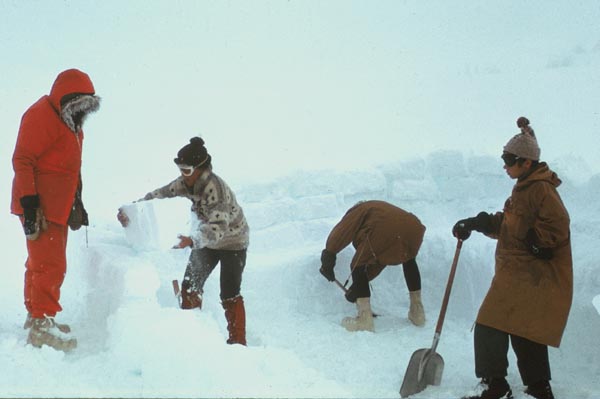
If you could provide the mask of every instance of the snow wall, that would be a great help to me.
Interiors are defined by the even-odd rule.
[[[505,174],[500,159],[487,156],[471,156],[452,151],[440,151],[422,158],[385,164],[372,169],[301,171],[270,181],[232,186],[251,226],[251,245],[242,289],[249,309],[249,340],[252,345],[252,317],[256,318],[255,325],[260,326],[260,317],[253,315],[252,306],[262,310],[261,302],[274,301],[279,305],[273,311],[283,311],[310,319],[315,313],[329,315],[332,322],[337,323],[340,315],[353,313],[353,307],[344,301],[337,289],[318,274],[320,252],[330,230],[350,207],[360,200],[377,199],[388,201],[417,215],[427,228],[424,242],[417,258],[423,280],[423,296],[430,321],[437,318],[456,243],[450,232],[452,226],[458,219],[475,215],[481,211],[493,212],[501,209],[515,182]],[[597,264],[600,254],[597,243],[600,238],[600,175],[595,175],[585,182],[572,161],[550,163],[564,181],[559,190],[571,217],[575,283],[573,306],[561,349],[551,351],[552,358],[560,358],[565,368],[571,369],[579,367],[589,372],[589,365],[594,363],[599,375],[600,349],[591,331],[600,331],[600,319],[596,314],[591,300],[599,293],[600,275]],[[446,320],[447,325],[456,320],[468,335],[479,306],[489,286],[493,273],[495,241],[476,233],[463,245]],[[130,234],[128,245],[153,259],[147,267],[159,264],[162,256],[171,278],[181,278],[188,256],[187,252],[169,250],[177,233],[187,233],[190,226],[189,201],[181,199],[152,201],[156,231]],[[404,317],[408,299],[403,275],[400,267],[388,267],[372,284],[372,302],[375,310]],[[105,274],[105,295],[115,312],[123,307],[126,296],[118,302],[125,276],[115,279]],[[338,256],[336,275],[343,283],[349,276],[349,263],[355,251],[350,246]],[[169,300],[170,281],[163,268],[158,298]],[[110,313],[98,298],[97,288],[87,292],[91,307],[101,307],[108,317]],[[207,297],[218,298],[218,279],[214,276],[207,282]],[[216,306],[214,317],[223,334],[225,322]],[[135,242],[149,234],[157,246],[149,252],[148,241]],[[97,285],[96,274],[83,279],[90,282],[90,287]],[[126,272],[111,259],[115,274]],[[88,259],[85,269],[94,270],[95,259]],[[117,227],[115,240],[123,239]],[[472,367],[469,354],[467,368]]]
[[[505,175],[499,158],[468,156],[454,152],[438,152],[425,158],[351,171],[302,171],[267,182],[232,185],[251,225],[251,244],[242,289],[248,311],[248,350],[223,345],[226,325],[218,299],[218,275],[210,277],[205,288],[205,305],[201,314],[181,316],[171,291],[171,280],[182,277],[189,251],[169,249],[178,233],[187,233],[190,228],[189,202],[182,199],[159,200],[127,206],[137,219],[130,229],[122,229],[115,220],[94,220],[87,232],[72,232],[68,248],[69,268],[61,302],[78,332],[79,348],[74,360],[60,367],[95,370],[102,364],[102,371],[74,381],[67,389],[43,366],[60,355],[45,349],[47,358],[26,373],[10,372],[4,376],[3,386],[14,386],[6,395],[71,395],[80,389],[92,396],[197,396],[200,388],[201,396],[314,397],[395,397],[409,356],[416,348],[429,346],[456,244],[449,231],[456,220],[483,212],[500,210],[514,182]],[[353,314],[355,308],[344,300],[341,291],[318,274],[320,252],[330,230],[352,204],[367,199],[383,199],[416,214],[428,228],[417,260],[421,271],[428,324],[419,345],[398,341],[399,332],[410,327],[406,318],[408,296],[401,268],[389,266],[372,284],[372,303],[375,311],[388,316],[377,321],[378,337],[367,345],[360,334],[350,337],[335,357],[323,354],[323,345],[332,345],[341,316]],[[600,285],[598,267],[600,228],[600,175],[583,182],[569,179],[570,169],[557,170],[564,182],[559,190],[571,214],[575,281],[574,303],[561,348],[550,353],[556,375],[599,375],[600,349],[597,343],[600,320],[592,304]],[[492,277],[494,241],[475,233],[463,246],[440,347],[449,366],[444,378],[461,386],[474,383],[471,347],[451,348],[453,335],[469,335],[478,308]],[[373,359],[374,364],[395,364],[399,369],[371,376],[370,384],[361,383],[361,375],[343,366],[374,353],[388,353],[389,359]],[[3,331],[1,352],[11,363],[24,363],[20,341]],[[211,378],[214,384],[199,388],[192,376],[178,370],[187,361],[197,362],[198,374]],[[353,250],[349,247],[338,256],[336,274],[342,282],[347,278]],[[39,374],[41,391],[31,392],[21,388],[33,372]],[[13,297],[4,312],[24,315],[21,303]],[[225,377],[232,369],[241,370],[237,387],[229,387]],[[180,377],[176,390],[164,382],[166,369]],[[89,207],[98,209],[119,207],[102,199]],[[7,283],[20,284],[22,270],[10,275]],[[319,371],[306,366],[307,358],[319,362]],[[141,194],[165,183],[157,181],[155,187],[143,187]],[[597,392],[583,385],[583,392]]]

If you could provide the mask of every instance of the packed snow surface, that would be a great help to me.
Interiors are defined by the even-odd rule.
[[[0,282],[0,294],[3,306],[0,312],[0,397],[317,397],[397,398],[410,356],[417,349],[430,347],[455,247],[450,228],[457,219],[500,209],[514,182],[505,175],[499,158],[468,156],[447,150],[407,161],[386,163],[377,167],[349,171],[329,170],[301,171],[267,181],[236,184],[232,186],[251,226],[251,242],[242,287],[247,313],[247,347],[226,344],[226,321],[219,301],[218,268],[206,283],[203,311],[181,311],[172,292],[171,281],[182,277],[190,250],[171,249],[178,234],[190,233],[189,201],[182,199],[120,204],[108,198],[90,199],[90,206],[100,217],[91,214],[92,226],[70,234],[68,253],[69,264],[61,300],[64,309],[56,319],[70,324],[80,346],[68,355],[46,347],[38,350],[26,344],[26,331],[21,327],[26,315],[22,302],[23,263],[26,257],[25,240],[16,218],[7,216],[3,225],[4,275]],[[375,332],[347,332],[339,323],[344,316],[355,315],[355,306],[345,301],[342,291],[319,274],[319,257],[330,229],[357,200],[384,199],[416,214],[428,228],[417,260],[421,271],[427,324],[417,328],[407,320],[408,294],[400,267],[388,267],[372,284],[372,306],[380,316],[375,319]],[[559,190],[571,216],[575,282],[573,307],[560,349],[550,348],[554,392],[557,398],[598,398],[600,370],[598,336],[600,329],[598,268],[600,228],[599,204],[600,179],[597,175],[575,185],[568,168],[556,168],[564,182]],[[465,395],[477,384],[473,368],[472,327],[479,304],[487,291],[493,272],[494,241],[475,233],[462,247],[447,315],[437,350],[446,363],[441,386],[428,388],[414,398],[447,398]],[[339,255],[335,271],[339,280],[346,281],[353,250],[349,247]],[[508,378],[517,399],[525,399],[512,351]],[[122,204],[133,219],[130,226],[124,230],[113,216]],[[169,181],[153,181],[149,187],[140,187],[137,198]]]

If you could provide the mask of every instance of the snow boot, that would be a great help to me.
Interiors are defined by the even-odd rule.
[[[461,399],[513,399],[512,392],[508,383],[504,377],[499,378],[483,378],[478,385],[477,390],[481,392],[473,396],[464,397]]]
[[[186,286],[185,281],[181,291],[181,309],[196,309],[194,308],[202,309],[202,295],[198,292]]]
[[[43,318],[32,318],[32,322],[27,341],[27,343],[35,347],[40,348],[44,345],[49,346],[57,350],[68,352],[77,347],[77,340],[59,330],[55,322],[53,317],[46,316]]]
[[[537,399],[555,399],[549,382],[550,381],[544,380],[530,385],[526,388],[525,393],[530,396]]]
[[[225,316],[228,324],[227,326],[229,337],[227,340],[227,344],[240,344],[246,346],[246,322],[244,301],[242,295],[235,296],[237,297],[227,299],[222,301],[222,305],[225,311]]]
[[[374,326],[373,315],[370,304],[370,297],[364,297],[362,298],[356,298],[356,304],[358,313],[357,317],[347,317],[343,319],[341,325],[349,331],[369,331],[374,332]]]
[[[408,314],[408,319],[416,326],[423,326],[425,323],[425,317],[424,308],[421,299],[421,290],[409,292],[410,302],[410,306]]]
[[[68,334],[71,332],[71,327],[67,324],[63,324],[56,322],[55,323],[56,327],[63,333]],[[26,320],[23,326],[24,329],[28,329],[32,327],[33,323],[33,318],[32,318],[30,313],[28,313],[26,319]]]

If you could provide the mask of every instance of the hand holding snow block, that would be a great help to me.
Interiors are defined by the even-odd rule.
[[[127,226],[125,230],[126,239],[131,246],[138,249],[148,249],[157,248],[159,244],[156,219],[152,202],[139,202],[133,204],[125,205],[120,208],[120,213],[125,215],[128,220]]]

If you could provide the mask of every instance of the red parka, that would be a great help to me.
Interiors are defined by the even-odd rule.
[[[24,214],[19,199],[28,195],[39,195],[41,207],[47,220],[64,226],[68,219],[79,180],[82,155],[83,131],[73,133],[60,117],[61,108],[60,101],[63,96],[74,93],[95,94],[93,85],[88,75],[76,69],[69,69],[59,74],[54,83],[49,94],[42,97],[27,110],[22,118],[13,158],[13,168],[15,173],[12,190],[11,213],[18,215]]]

